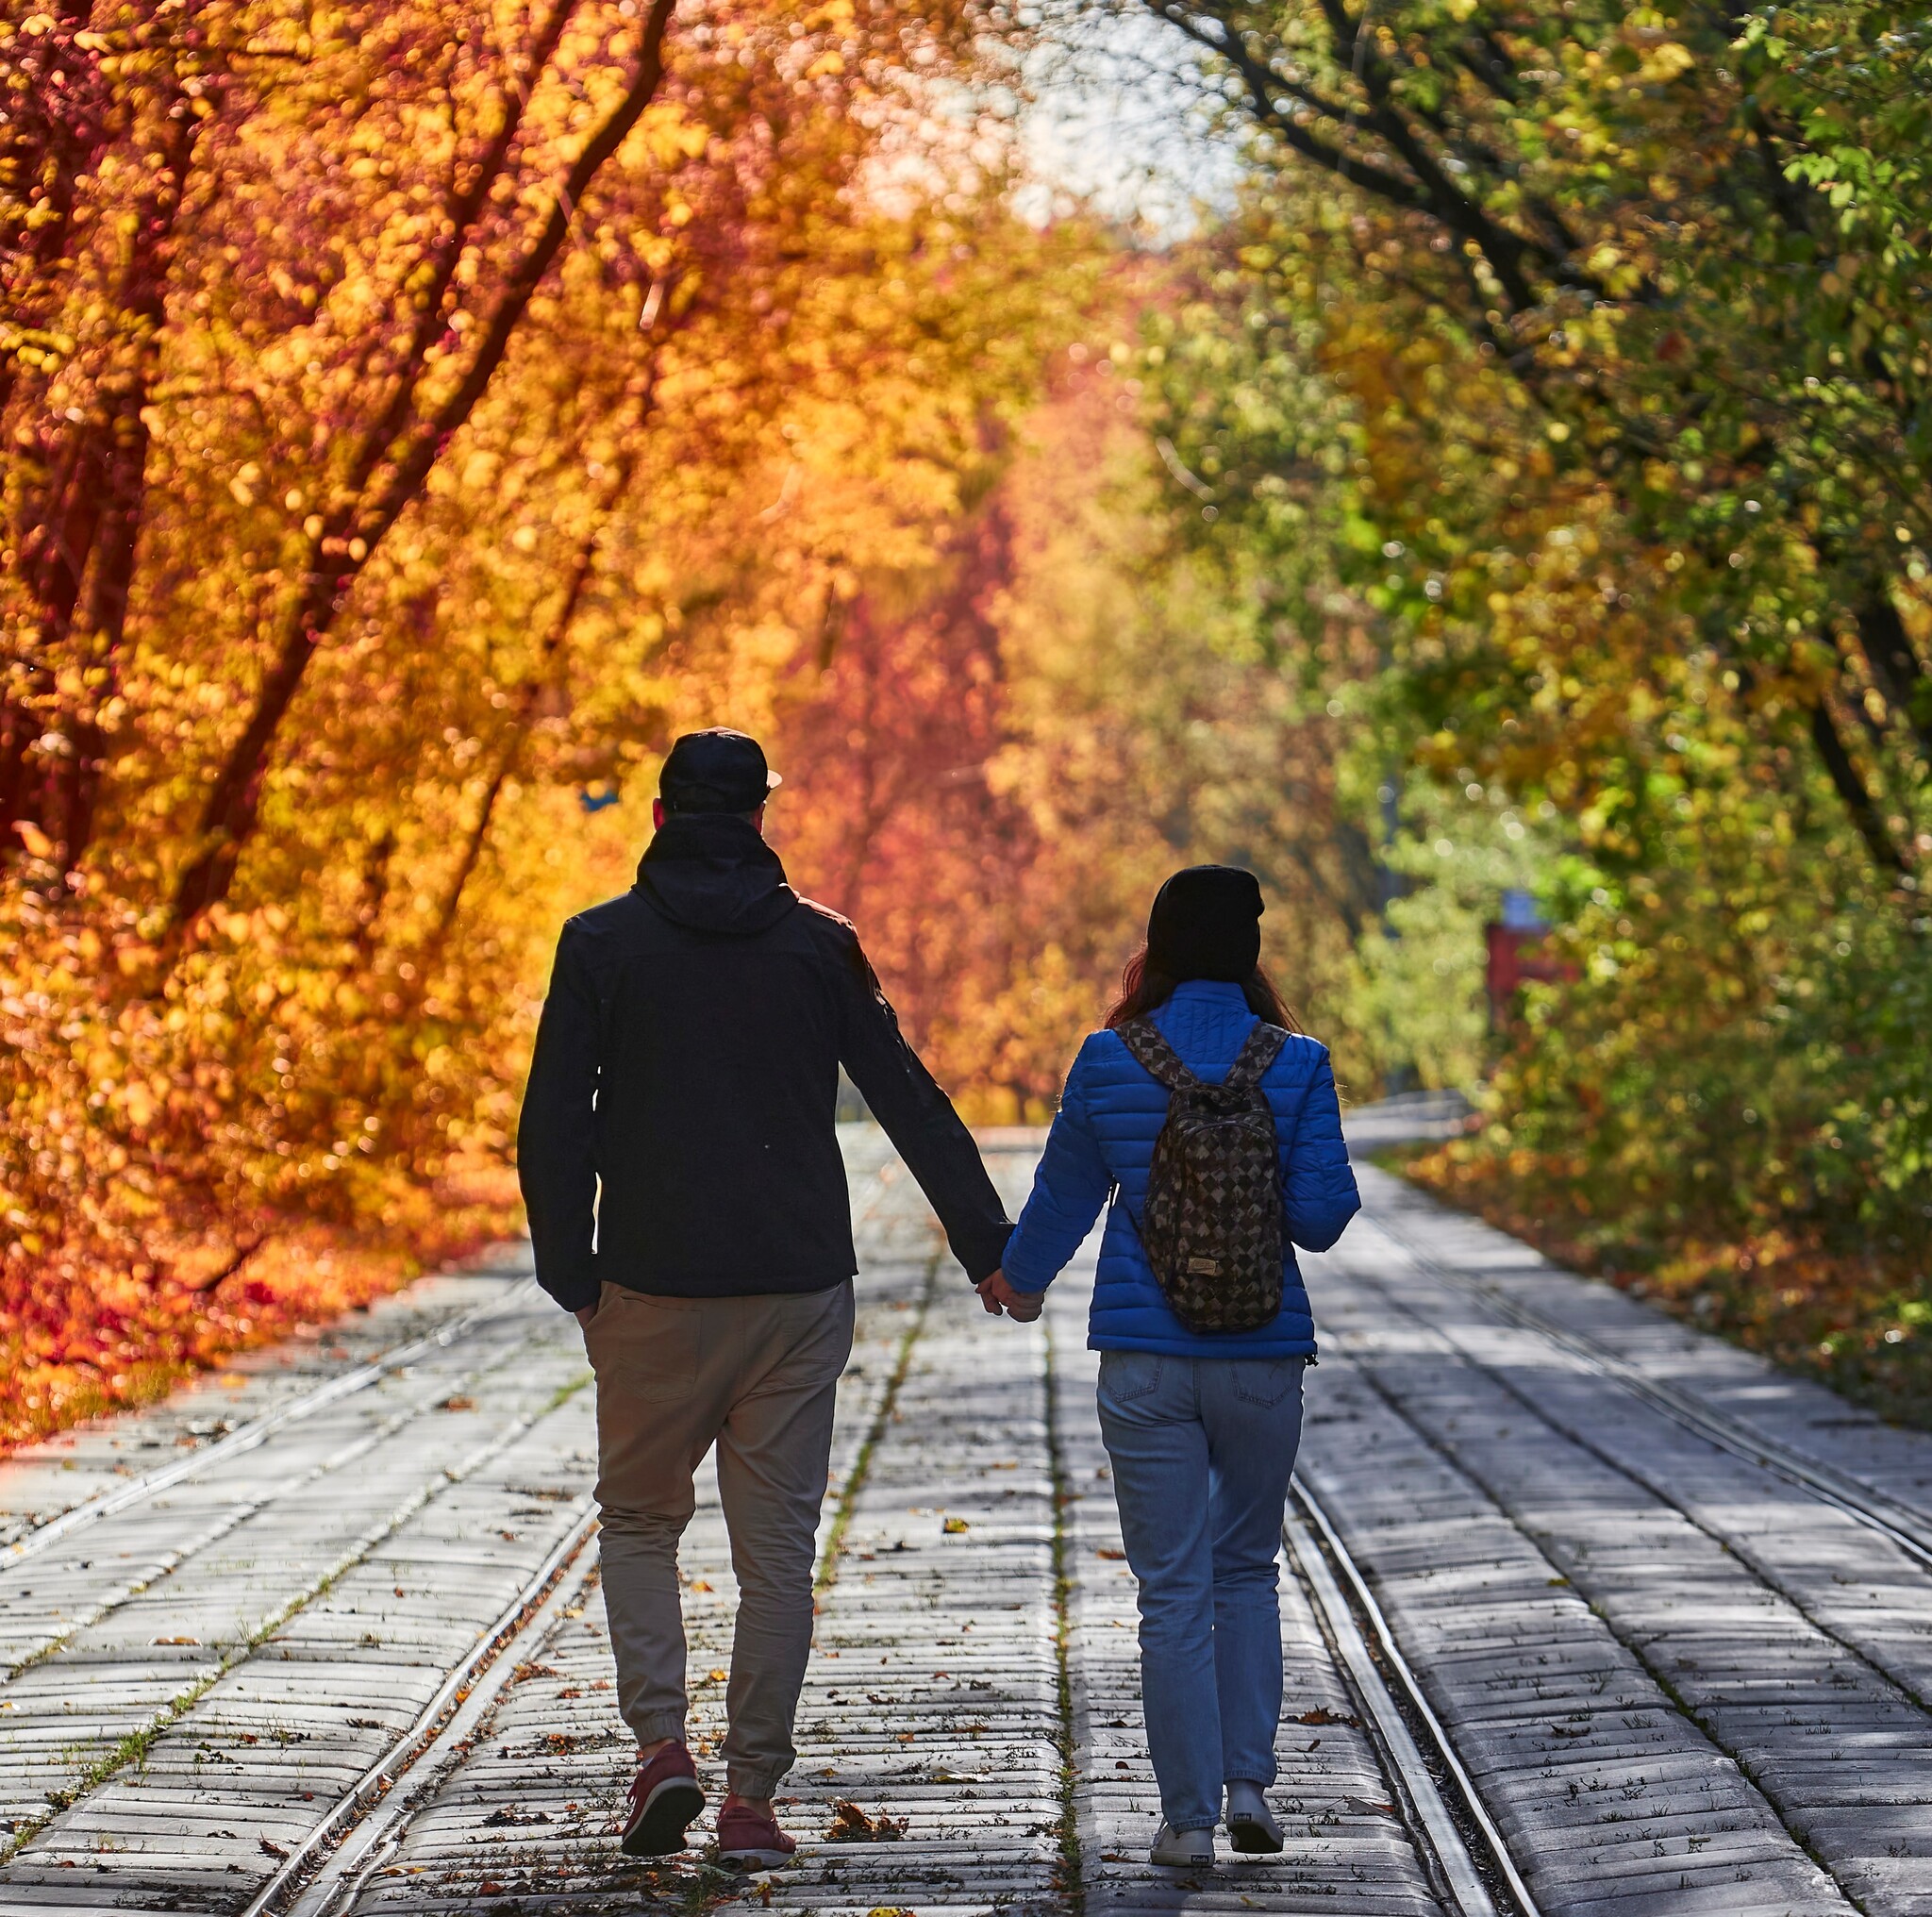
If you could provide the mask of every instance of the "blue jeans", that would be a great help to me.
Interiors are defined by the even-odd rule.
[[[1212,1829],[1219,1822],[1224,1783],[1272,1784],[1283,1684],[1277,1573],[1286,1495],[1301,1433],[1304,1359],[1192,1359],[1124,1350],[1101,1353],[1097,1409],[1111,1465],[1126,1558],[1138,1579],[1143,1712],[1165,1822],[1176,1831]]]

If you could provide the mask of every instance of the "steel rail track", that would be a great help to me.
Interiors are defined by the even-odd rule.
[[[334,1477],[428,1417],[437,1405],[430,1399],[394,1413],[275,1487],[233,1507],[178,1548],[171,1549],[131,1582],[103,1597],[92,1609],[77,1610],[61,1618],[61,1627],[25,1656],[0,1664],[0,1690],[58,1652],[79,1632],[92,1628],[125,1605],[152,1592],[164,1580],[187,1574],[208,1550],[283,1500],[325,1478]],[[459,1372],[435,1389],[438,1396],[471,1390],[518,1359],[516,1353],[507,1353]]]
[[[416,1719],[336,1802],[256,1893],[240,1917],[266,1917],[291,1896],[285,1917],[338,1917],[354,1907],[366,1886],[400,1849],[411,1821],[459,1760],[523,1663],[540,1648],[597,1566],[596,1506],[587,1493],[581,1513],[521,1592],[442,1683]],[[835,1514],[814,1578],[815,1592],[826,1587],[845,1546],[842,1517],[868,1477],[872,1455],[888,1426],[934,1295],[940,1255],[936,1252],[927,1268],[911,1322],[900,1340],[889,1379],[836,1500]],[[318,1863],[332,1837],[341,1841]]]
[[[0,1686],[5,1686],[61,1650],[76,1633],[92,1627],[116,1611],[192,1563],[195,1558],[225,1539],[280,1498],[343,1469],[380,1446],[422,1414],[415,1411],[401,1412],[342,1447],[275,1491],[241,1504],[192,1539],[186,1547],[166,1554],[153,1572],[111,1595],[92,1609],[63,1620],[63,1628],[25,1657],[0,1667]]]
[[[1298,1477],[1292,1480],[1283,1542],[1309,1591],[1348,1680],[1370,1721],[1371,1730],[1412,1830],[1438,1869],[1431,1873],[1459,1917],[1541,1917],[1540,1910],[1442,1725],[1430,1706],[1361,1573],[1314,1492]],[[1487,1857],[1491,1870],[1507,1889],[1508,1903],[1499,1907],[1466,1833],[1472,1829]],[[1457,1810],[1446,1800],[1439,1773],[1457,1799]],[[1436,1760],[1432,1766],[1418,1742],[1419,1730]]]
[[[588,1493],[574,1502],[574,1521],[515,1596],[450,1671],[408,1727],[343,1792],[291,1851],[244,1909],[241,1917],[260,1917],[280,1903],[331,1839],[362,1809],[387,1798],[382,1816],[362,1825],[331,1859],[302,1902],[304,1910],[325,1909],[352,1877],[359,1885],[358,1866],[391,1834],[401,1830],[414,1793],[396,1792],[397,1783],[434,1753],[430,1783],[514,1675],[520,1660],[509,1653],[544,1634],[590,1575],[596,1553],[584,1550],[598,1521],[595,1505]],[[322,1903],[308,1899],[325,1892]]]
[[[519,1281],[503,1296],[452,1316],[434,1330],[406,1342],[241,1425],[215,1442],[127,1480],[39,1525],[0,1551],[0,1576],[100,1519],[121,1512],[230,1458],[257,1448],[273,1434],[373,1385],[385,1376],[457,1342],[486,1323],[520,1308],[537,1290],[534,1276]]]
[[[1932,1572],[1932,1515],[1918,1511],[1852,1475],[1814,1459],[1724,1413],[1702,1404],[1678,1388],[1645,1375],[1639,1367],[1584,1335],[1566,1328],[1492,1283],[1442,1265],[1404,1232],[1378,1216],[1370,1221],[1408,1257],[1417,1269],[1450,1290],[1479,1300],[1513,1325],[1546,1340],[1590,1372],[1615,1383],[1653,1409],[1721,1449],[1802,1491],[1886,1539],[1925,1569]],[[1461,1348],[1454,1333],[1432,1327]],[[1494,1368],[1465,1351],[1481,1370]]]
[[[547,1410],[517,1417],[461,1459],[420,1485],[375,1523],[365,1527],[333,1561],[280,1605],[273,1616],[221,1659],[208,1682],[219,1681],[260,1656],[275,1634],[351,1570],[365,1561],[414,1517],[499,1458],[559,1407],[554,1406]],[[36,1821],[9,1848],[0,1844],[0,1863],[12,1863],[40,1830],[45,1819]],[[170,1703],[150,1718],[148,1730],[158,1733],[178,1720],[179,1703]],[[74,1802],[105,1787],[111,1773],[96,1775]],[[478,1642],[484,1644],[502,1627],[500,1619]],[[573,1502],[573,1510],[589,1506],[589,1493]]]
[[[537,1654],[572,1603],[580,1595],[598,1559],[594,1540],[586,1546],[511,1638],[506,1642],[467,1693],[459,1693],[454,1712],[408,1763],[408,1789],[388,1788],[368,1818],[355,1825],[290,1906],[289,1917],[330,1917],[352,1907],[370,1881],[393,1859],[415,1814],[458,1762],[526,1659],[524,1653]],[[261,1909],[260,1895],[249,1910]]]
[[[402,1735],[336,1799],[245,1907],[241,1917],[259,1917],[287,1899],[335,1840],[343,1839],[300,1900],[303,1913],[333,1905],[353,1875],[358,1891],[394,1845],[422,1799],[498,1699],[522,1660],[508,1654],[545,1634],[592,1573],[598,1554],[583,1548],[597,1524],[594,1503],[588,1492],[574,1503],[575,1520],[513,1599],[443,1677],[435,1693]],[[271,1436],[519,1309],[537,1292],[537,1280],[528,1276],[494,1299],[455,1314],[434,1328],[248,1422],[211,1446],[130,1479],[42,1524],[0,1551],[0,1575],[100,1519],[123,1511],[225,1459],[256,1448]],[[340,1466],[391,1436],[418,1414],[405,1410],[338,1452],[297,1482]],[[460,1476],[519,1437],[537,1420],[522,1417],[467,1461]],[[871,1201],[860,1214],[869,1221],[886,1195],[896,1161],[889,1160],[864,1181]],[[425,1500],[420,1492],[374,1534],[360,1539],[345,1563],[358,1557]],[[250,1503],[241,1520],[275,1503],[290,1487]],[[415,1788],[405,1793],[392,1787],[406,1774],[415,1775]],[[382,1805],[386,1813],[371,1819],[358,1814]],[[901,1349],[898,1369],[902,1373],[910,1350]],[[425,1758],[433,1759],[428,1775],[420,1772]],[[294,1609],[316,1593],[301,1592]]]
[[[490,1321],[517,1309],[539,1291],[535,1275],[522,1279],[502,1296],[454,1315],[433,1330],[396,1346],[236,1428],[214,1443],[133,1477],[40,1524],[0,1548],[0,1577],[57,1542],[102,1518],[118,1513],[208,1469],[211,1465],[258,1447],[271,1435],[378,1382],[382,1377],[456,1342]],[[871,1181],[884,1189],[891,1182],[885,1172],[897,1161],[890,1158],[872,1171]],[[882,1189],[860,1219],[869,1220],[883,1196]]]

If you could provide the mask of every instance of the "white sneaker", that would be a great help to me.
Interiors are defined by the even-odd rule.
[[[1284,1848],[1284,1834],[1269,1809],[1260,1787],[1251,1782],[1230,1782],[1226,1787],[1226,1824],[1232,1847],[1238,1854],[1279,1854]]]
[[[1213,1831],[1201,1829],[1176,1832],[1163,1822],[1150,1851],[1150,1862],[1160,1865],[1212,1865],[1215,1858]]]

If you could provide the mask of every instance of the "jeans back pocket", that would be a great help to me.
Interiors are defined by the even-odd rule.
[[[1158,1353],[1108,1350],[1100,1354],[1099,1392],[1105,1396],[1119,1404],[1129,1404],[1150,1396],[1159,1388],[1163,1371],[1163,1358]]]
[[[1246,1403],[1271,1409],[1279,1405],[1301,1385],[1305,1363],[1302,1358],[1234,1360],[1234,1382],[1237,1396]]]

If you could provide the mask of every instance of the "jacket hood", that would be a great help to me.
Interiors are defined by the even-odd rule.
[[[650,842],[638,867],[637,888],[656,908],[678,925],[707,932],[749,936],[768,930],[798,904],[797,894],[788,886],[782,863],[750,822],[725,814],[671,814]]]

